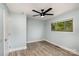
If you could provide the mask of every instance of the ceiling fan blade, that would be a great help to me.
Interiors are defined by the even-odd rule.
[[[47,9],[44,13],[45,14],[49,11],[53,9],[51,8]]]
[[[32,15],[35,16],[40,16],[38,15]]]
[[[31,10],[37,13],[41,13],[35,10]]]
[[[47,15],[55,15],[53,14],[44,14]]]

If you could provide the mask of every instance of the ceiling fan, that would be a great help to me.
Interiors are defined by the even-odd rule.
[[[47,13],[51,10],[53,9],[52,8],[46,9],[48,10],[41,9],[41,12],[34,10],[31,11],[38,13],[37,15],[32,15],[35,16],[39,16],[44,17],[46,15],[55,15],[53,14]]]

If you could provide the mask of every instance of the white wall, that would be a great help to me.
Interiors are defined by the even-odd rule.
[[[28,40],[26,41],[31,42],[33,42],[42,40],[44,37],[44,21],[42,20],[34,19],[30,17],[26,18],[28,19]]]
[[[10,31],[10,34],[9,32],[10,37],[9,35],[10,43],[11,44],[9,44],[11,49],[13,50],[13,49],[17,50],[16,49],[22,48],[26,46],[26,15],[22,14],[11,13],[10,16],[10,20],[12,21],[9,22],[10,28],[9,27]]]
[[[70,11],[61,15],[55,17],[50,20],[47,20],[46,23],[46,39],[49,41],[53,42],[62,46],[65,47],[72,49],[79,50],[79,9],[71,11]],[[59,21],[68,19],[69,18],[73,18],[73,32],[61,32],[55,31],[51,31],[51,23],[57,21]]]

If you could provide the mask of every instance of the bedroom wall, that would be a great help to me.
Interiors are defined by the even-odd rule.
[[[27,41],[28,43],[38,41],[42,41],[40,40],[44,39],[44,24],[45,22],[44,21],[40,19],[40,20],[33,18],[29,17],[27,18],[28,20],[28,40]]]
[[[46,29],[46,35],[45,35],[47,40],[51,42],[53,42],[59,45],[70,49],[77,50],[79,51],[79,9],[75,9],[75,10],[70,11],[62,14],[51,19],[52,20],[47,20],[46,23],[46,27],[45,25]],[[68,19],[69,18],[73,18],[73,32],[67,32],[55,31],[51,31],[51,23],[56,21],[60,21]]]

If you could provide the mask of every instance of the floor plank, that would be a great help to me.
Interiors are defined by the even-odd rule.
[[[17,51],[16,51],[9,53],[9,56],[79,56],[69,51],[63,49],[48,42],[44,41],[38,41],[40,42],[28,43],[27,46],[28,48],[23,50]]]

